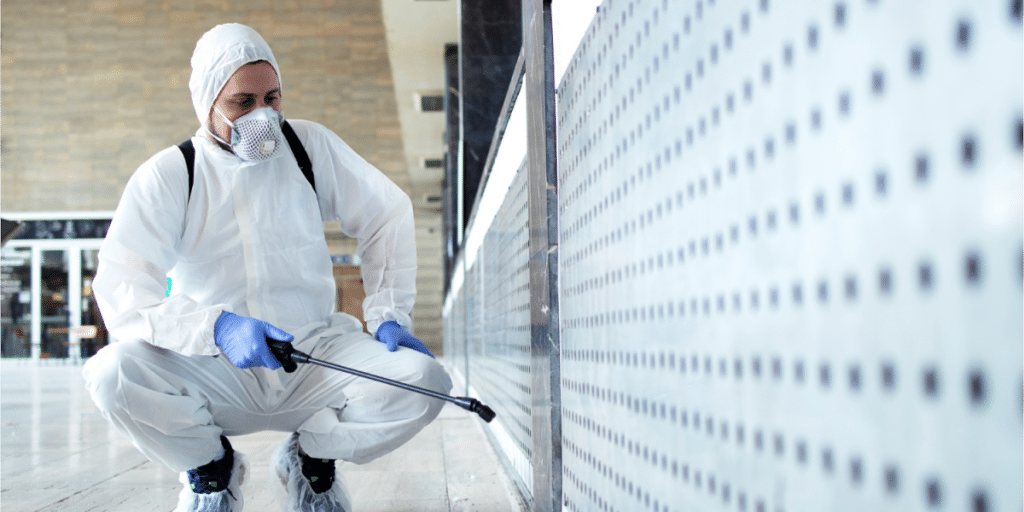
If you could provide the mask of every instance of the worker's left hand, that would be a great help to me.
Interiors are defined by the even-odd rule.
[[[389,351],[393,352],[397,350],[398,346],[407,347],[425,354],[433,358],[434,357],[425,346],[422,342],[403,329],[396,321],[386,321],[377,328],[376,339],[386,345]]]

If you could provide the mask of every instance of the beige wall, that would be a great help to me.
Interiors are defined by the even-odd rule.
[[[0,21],[0,74],[2,155],[2,207],[4,211],[113,210],[124,184],[135,168],[155,152],[188,138],[198,127],[188,94],[189,60],[198,36],[218,23],[238,21],[252,26],[268,40],[281,67],[286,117],[316,120],[333,129],[358,151],[405,188],[408,182],[378,0],[326,0],[303,3],[275,1],[220,2],[184,2],[88,0],[55,1],[5,0]]]

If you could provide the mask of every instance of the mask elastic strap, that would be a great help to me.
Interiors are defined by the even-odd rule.
[[[220,115],[225,122],[230,126],[228,127],[234,128],[234,123],[227,118],[225,114],[224,114],[215,106],[214,105],[213,109],[216,113]]]
[[[231,143],[223,139],[211,130],[209,125],[207,125],[206,128],[209,134],[212,136],[218,141],[230,147],[231,147]],[[234,129],[234,124],[214,105],[213,109],[216,113],[222,117],[224,121],[228,124],[230,128]]]

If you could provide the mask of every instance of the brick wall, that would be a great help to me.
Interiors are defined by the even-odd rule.
[[[406,189],[408,182],[378,0],[325,0],[303,3],[280,1],[216,2],[169,2],[96,0],[46,1],[5,0],[0,28],[0,77],[2,89],[1,204],[5,211],[113,210],[128,177],[149,156],[190,136],[198,128],[186,83],[190,74],[189,59],[199,36],[215,24],[240,21],[261,32],[273,49],[281,67],[285,117],[317,120],[335,131],[360,153]]]

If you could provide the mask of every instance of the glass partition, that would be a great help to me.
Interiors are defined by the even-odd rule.
[[[31,350],[31,248],[3,248],[0,264],[0,272],[2,272],[2,300],[0,322],[0,357],[30,357]]]

